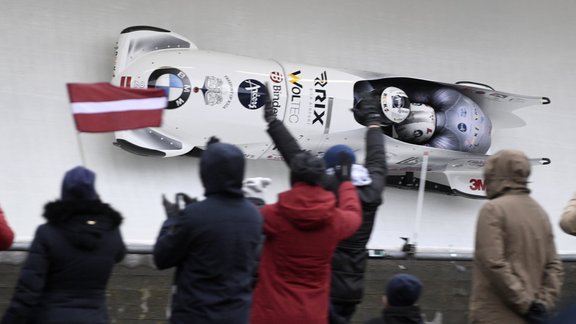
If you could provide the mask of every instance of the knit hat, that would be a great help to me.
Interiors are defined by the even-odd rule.
[[[325,170],[325,166],[323,160],[314,156],[308,152],[300,152],[293,157],[290,162],[290,178],[291,184],[298,182],[304,182],[310,185],[318,185],[321,181],[324,176]]]
[[[95,200],[99,199],[95,189],[95,173],[81,166],[78,166],[66,172],[62,183],[61,196],[61,200],[67,201],[74,200]]]
[[[422,284],[418,278],[409,274],[399,274],[392,277],[388,283],[386,289],[386,295],[389,306],[413,306],[419,298],[422,290]]]
[[[340,144],[333,146],[326,151],[323,157],[327,168],[332,168],[339,163],[339,157],[340,153],[346,153],[350,158],[353,165],[356,162],[355,155],[353,151],[349,146]]]

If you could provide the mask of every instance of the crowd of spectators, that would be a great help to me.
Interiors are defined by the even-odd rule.
[[[266,204],[263,194],[271,180],[267,178],[244,179],[245,159],[242,150],[213,137],[209,140],[200,161],[200,175],[205,198],[201,200],[178,193],[173,202],[163,196],[162,201],[166,214],[153,250],[153,260],[158,269],[176,268],[169,317],[170,323],[263,323],[341,324],[350,322],[363,296],[367,257],[366,248],[383,195],[387,171],[381,115],[374,102],[366,101],[354,108],[356,119],[366,127],[364,165],[357,164],[354,152],[347,145],[334,145],[321,158],[303,150],[267,102],[264,114],[269,134],[289,169],[291,188],[279,194],[276,203]],[[487,201],[479,212],[476,231],[470,310],[470,323],[566,323],[554,315],[563,282],[563,266],[557,254],[551,224],[545,211],[531,196],[527,186],[531,163],[521,151],[503,150],[489,157],[484,167]],[[114,266],[124,258],[126,250],[120,230],[123,218],[119,212],[101,200],[95,188],[95,173],[84,167],[75,167],[64,174],[60,199],[45,204],[43,216],[47,221],[38,227],[21,270],[12,298],[0,323],[109,323],[106,300],[106,286]],[[424,323],[418,303],[423,287],[421,279],[403,272],[392,277],[384,289],[382,315],[366,323]],[[572,198],[561,217],[560,227],[567,233],[576,235],[576,198]],[[0,208],[0,250],[9,249],[15,237]]]

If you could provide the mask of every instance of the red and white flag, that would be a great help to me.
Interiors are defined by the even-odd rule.
[[[87,84],[69,83],[67,86],[73,114],[78,132],[108,132],[149,127],[160,127],[162,120],[162,114],[167,105],[167,98],[163,89],[138,89],[117,87],[108,83],[97,83]]]

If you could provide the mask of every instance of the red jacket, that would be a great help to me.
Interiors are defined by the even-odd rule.
[[[11,247],[14,238],[14,234],[10,227],[8,225],[5,219],[4,214],[2,209],[0,207],[0,251],[5,250],[6,250]]]
[[[334,194],[318,186],[312,186],[302,183],[296,183],[291,190],[281,193],[276,204],[266,205],[261,209],[264,219],[264,232],[266,239],[261,258],[258,282],[254,292],[251,324],[268,323],[282,324],[303,323],[310,324],[327,324],[331,263],[331,258],[339,241],[355,233],[361,222],[361,209],[359,199],[355,188],[351,182],[345,182],[339,188],[339,208]]]

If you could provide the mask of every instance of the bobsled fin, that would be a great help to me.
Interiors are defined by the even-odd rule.
[[[183,142],[168,134],[167,134],[156,128],[144,128],[142,129],[115,132],[115,136],[116,140],[115,145],[133,154],[148,156],[153,156],[170,157],[188,154],[195,146]]]
[[[196,45],[186,38],[180,35],[164,29],[150,26],[133,26],[124,29],[121,33],[116,45],[116,59],[114,67],[114,76],[140,57],[148,53],[155,51],[174,49],[197,49]]]

